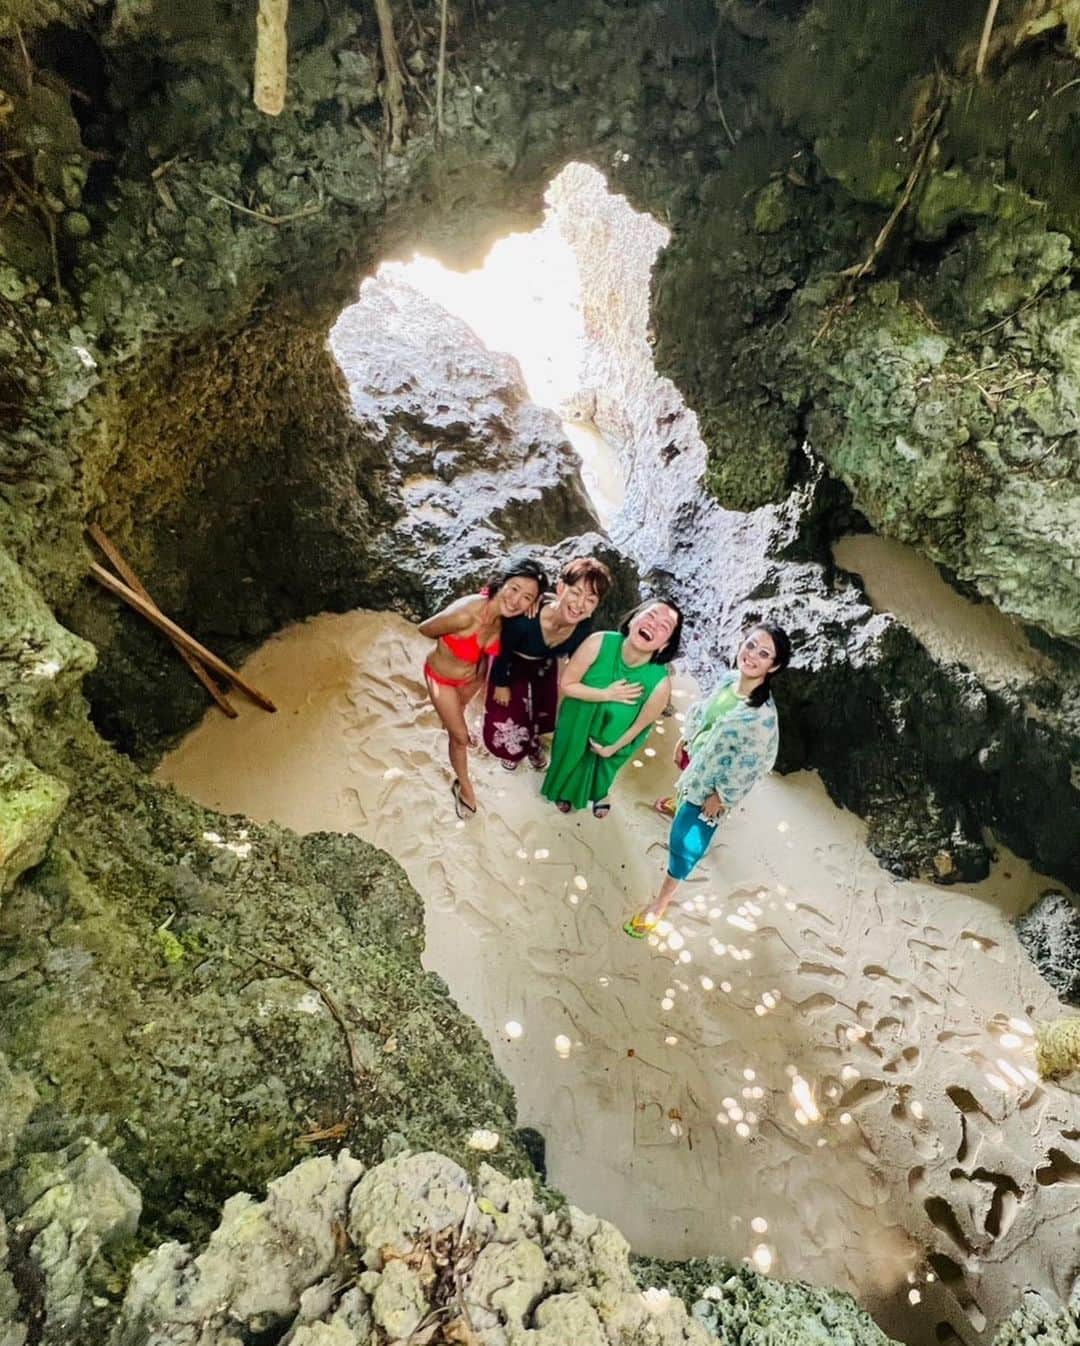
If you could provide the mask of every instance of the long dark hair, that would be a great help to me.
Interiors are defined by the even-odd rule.
[[[784,629],[772,621],[764,620],[749,627],[740,639],[740,646],[751,635],[758,631],[768,634],[772,640],[775,652],[775,667],[766,674],[762,683],[752,691],[747,699],[747,704],[756,708],[764,704],[771,694],[771,679],[785,669],[790,661],[792,650],[790,638]]]
[[[654,605],[660,604],[669,608],[676,614],[676,624],[667,645],[661,650],[653,652],[649,661],[656,664],[668,664],[679,655],[683,628],[683,613],[676,603],[670,599],[661,597],[654,597],[640,603],[624,616],[618,631],[624,636],[628,636],[630,624],[635,617]]]
[[[533,580],[538,584],[540,596],[548,590],[548,577],[540,564],[531,558],[515,562],[509,563],[506,568],[488,581],[483,591],[490,598],[494,597],[503,586],[514,578],[524,578]]]

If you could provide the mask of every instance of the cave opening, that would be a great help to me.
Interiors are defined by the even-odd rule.
[[[578,459],[583,482],[601,528],[610,533],[624,504],[625,474],[620,458],[633,431],[619,388],[601,392],[605,364],[647,358],[646,331],[651,269],[658,251],[667,241],[668,231],[655,220],[634,210],[624,197],[610,191],[602,173],[587,164],[570,163],[554,178],[545,194],[543,223],[529,232],[508,234],[494,242],[480,266],[466,271],[452,269],[433,256],[417,253],[408,260],[385,262],[362,284],[357,304],[347,307],[331,331],[331,347],[350,387],[364,387],[373,352],[367,342],[357,342],[355,329],[386,321],[388,340],[418,316],[393,303],[394,292],[410,291],[465,324],[488,352],[508,355],[518,362],[524,392],[532,403],[555,414]],[[612,275],[612,257],[621,255],[622,273]],[[583,286],[583,271],[590,273],[588,286]]]

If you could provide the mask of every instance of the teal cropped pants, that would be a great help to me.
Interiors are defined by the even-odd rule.
[[[712,820],[701,818],[701,805],[685,801],[677,811],[672,823],[669,839],[668,875],[673,879],[682,880],[689,876],[704,856],[712,842],[722,815]]]

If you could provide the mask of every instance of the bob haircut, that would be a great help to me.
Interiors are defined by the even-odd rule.
[[[490,598],[495,596],[505,584],[516,578],[530,579],[538,583],[540,596],[548,590],[547,574],[539,563],[531,559],[526,559],[508,564],[505,569],[489,580],[482,591]]]
[[[604,563],[592,557],[574,558],[564,567],[559,576],[560,581],[569,586],[581,583],[601,600],[606,596],[613,582],[610,570]]]
[[[658,664],[668,664],[677,657],[680,651],[684,617],[681,610],[676,603],[669,599],[657,596],[644,601],[627,613],[619,627],[620,634],[627,636],[633,619],[651,607],[657,605],[666,606],[676,614],[676,624],[667,645],[663,649],[653,652],[650,662]]]

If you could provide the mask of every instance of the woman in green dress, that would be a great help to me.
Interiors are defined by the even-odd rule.
[[[594,817],[605,818],[610,811],[609,791],[618,771],[643,742],[652,723],[662,714],[670,699],[670,681],[667,665],[679,651],[683,619],[678,607],[669,601],[651,600],[638,606],[624,621],[619,631],[592,634],[569,660],[560,688],[563,699],[556,726],[550,765],[541,790],[564,814],[591,804]]]

